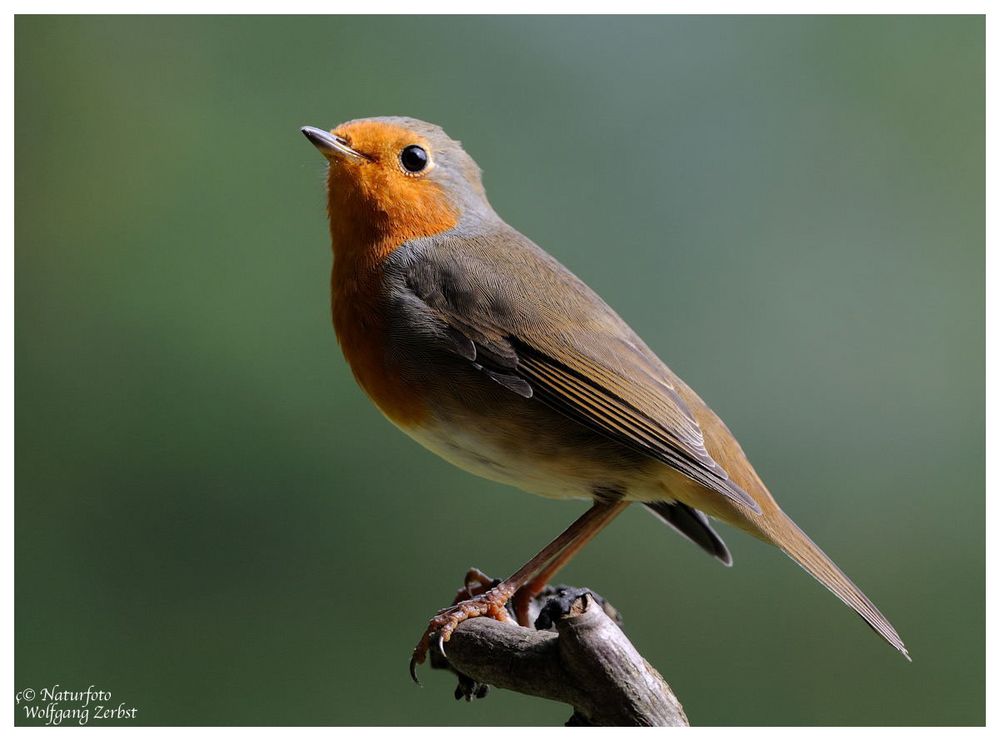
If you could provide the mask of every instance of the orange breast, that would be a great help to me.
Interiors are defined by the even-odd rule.
[[[335,257],[331,280],[333,322],[340,345],[358,383],[386,416],[400,427],[411,428],[420,424],[427,416],[427,409],[417,390],[404,383],[402,370],[390,360],[392,353],[386,351],[389,331],[382,264],[397,248],[408,241],[446,231],[454,226],[457,219],[452,211],[437,204],[428,204],[420,218],[388,218],[383,221],[380,229],[373,230],[370,222],[364,225],[330,219]]]
[[[341,133],[374,161],[363,165],[331,161],[328,173],[328,211],[334,254],[334,267],[331,281],[333,320],[338,339],[357,381],[385,415],[402,428],[413,428],[427,417],[427,408],[418,391],[404,383],[402,369],[395,366],[387,349],[388,330],[382,274],[384,261],[402,245],[411,240],[427,237],[452,229],[458,221],[458,213],[441,186],[429,178],[407,176],[395,162],[401,147],[413,142],[429,146],[426,141],[401,128],[378,122],[362,122],[345,126]]]
[[[416,389],[407,386],[402,378],[401,369],[393,366],[386,351],[387,330],[384,303],[379,295],[381,274],[374,274],[363,280],[338,280],[335,266],[332,283],[334,327],[343,352],[358,383],[381,411],[398,426],[405,428],[417,427],[427,417],[427,408]]]

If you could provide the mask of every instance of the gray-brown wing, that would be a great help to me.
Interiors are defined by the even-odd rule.
[[[405,280],[410,290],[447,326],[452,349],[512,392],[541,401],[578,422],[633,449],[669,465],[695,481],[759,513],[759,507],[706,452],[700,427],[673,387],[665,367],[620,318],[596,294],[560,264],[515,231],[494,235],[504,248],[490,249],[492,239],[462,240],[437,239],[408,267]]]

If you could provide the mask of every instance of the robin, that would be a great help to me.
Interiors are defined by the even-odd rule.
[[[439,127],[408,117],[356,119],[329,131],[306,126],[302,132],[327,160],[328,217],[334,257],[331,285],[333,322],[339,343],[358,383],[390,422],[436,454],[470,472],[547,497],[591,500],[591,508],[511,576],[492,586],[486,581],[467,598],[435,614],[413,654],[411,669],[423,662],[432,638],[441,650],[460,621],[480,615],[509,621],[508,601],[524,625],[529,601],[566,562],[631,503],[637,502],[728,567],[732,556],[708,518],[724,521],[780,548],[853,610],[891,645],[910,658],[896,630],[867,597],[780,508],[725,424],[592,289],[546,252],[503,221],[490,206],[476,162]]]

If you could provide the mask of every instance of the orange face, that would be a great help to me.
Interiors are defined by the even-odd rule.
[[[306,133],[328,158],[328,206],[333,246],[338,258],[348,256],[376,262],[406,241],[436,234],[454,227],[458,219],[458,211],[442,186],[433,176],[436,165],[434,148],[427,138],[402,126],[380,121],[361,120],[337,127],[329,134],[312,130]]]

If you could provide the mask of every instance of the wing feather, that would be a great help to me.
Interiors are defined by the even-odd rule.
[[[452,351],[518,396],[543,402],[579,423],[671,467],[700,484],[758,513],[760,508],[707,452],[700,426],[675,389],[665,366],[601,299],[561,265],[516,232],[505,234],[504,250],[479,249],[476,241],[437,240],[421,259],[411,263],[404,280],[411,291],[442,324]],[[534,287],[549,286],[553,290],[528,294],[519,282],[501,279],[518,270],[532,270]]]

